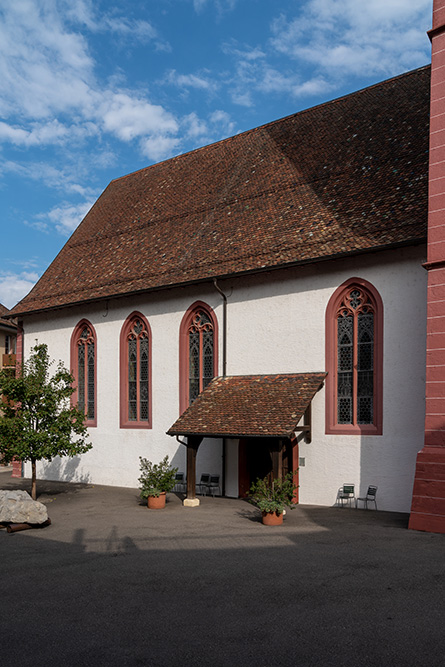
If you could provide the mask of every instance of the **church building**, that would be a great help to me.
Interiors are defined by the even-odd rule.
[[[365,495],[369,484],[377,485],[380,510],[411,512],[411,528],[445,533],[445,0],[436,0],[432,32],[432,64],[335,100],[154,165],[111,182],[30,293],[11,312],[21,325],[16,354],[27,356],[37,340],[48,345],[50,356],[65,363],[76,377],[75,401],[85,410],[92,449],[79,458],[40,463],[39,475],[45,478],[137,487],[140,456],[159,462],[167,453],[176,467],[189,474],[188,501],[195,501],[194,484],[203,472],[220,476],[222,496],[244,497],[256,477],[298,469],[299,503],[334,506],[341,484],[355,484],[356,495]]]

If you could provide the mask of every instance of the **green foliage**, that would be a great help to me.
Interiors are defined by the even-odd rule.
[[[175,478],[178,468],[171,468],[168,456],[165,456],[161,463],[155,464],[145,458],[140,457],[140,464],[141,476],[139,477],[141,497],[147,499],[149,495],[158,497],[162,492],[171,492],[175,484]]]
[[[297,470],[289,473],[281,479],[275,479],[267,477],[263,479],[257,479],[251,487],[251,499],[259,508],[262,512],[274,512],[281,514],[286,506],[292,506],[294,503],[294,493],[298,487],[294,483],[294,476]]]
[[[70,398],[74,390],[72,386],[74,378],[60,361],[54,375],[50,376],[49,371],[51,364],[46,344],[38,344],[32,349],[30,358],[21,366],[17,377],[0,370],[0,396],[3,395],[0,412],[0,451],[7,462],[15,458],[24,462],[29,461],[34,462],[44,459],[51,461],[57,455],[71,457],[89,450],[93,445],[86,443],[87,432],[85,424],[85,415],[76,407],[70,406]]]

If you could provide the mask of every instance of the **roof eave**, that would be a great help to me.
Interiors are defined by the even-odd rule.
[[[294,431],[283,433],[272,434],[256,433],[212,433],[190,432],[179,431],[175,429],[174,432],[170,430],[166,432],[167,435],[175,437],[177,436],[190,437],[215,438],[261,438],[268,439],[272,438],[281,439],[291,439],[294,433]]]
[[[235,272],[216,274],[202,278],[160,285],[154,287],[107,295],[74,301],[63,304],[38,309],[17,311],[13,308],[8,316],[14,318],[43,313],[89,304],[144,294],[211,282],[216,278],[221,280],[252,275],[330,261],[366,254],[371,254],[404,247],[426,244],[427,236],[419,238],[390,243],[363,249],[356,249],[351,251],[336,253],[321,257],[304,259]]]
[[[6,329],[13,331],[16,331],[18,326],[12,323],[6,322],[4,320],[6,317],[7,316],[3,316],[4,319],[3,318],[1,322],[0,320],[0,327]]]

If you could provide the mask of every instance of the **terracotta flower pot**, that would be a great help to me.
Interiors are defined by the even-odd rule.
[[[159,496],[148,496],[147,503],[149,509],[161,509],[165,507],[166,501],[166,492],[162,492]]]
[[[283,513],[272,512],[268,512],[262,511],[262,524],[273,526],[280,525],[283,523]]]

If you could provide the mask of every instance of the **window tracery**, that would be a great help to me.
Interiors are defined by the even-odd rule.
[[[76,385],[76,390],[73,396],[73,402],[77,403],[79,409],[85,413],[87,425],[95,425],[96,421],[96,335],[93,327],[88,321],[84,320],[77,325],[73,333],[71,351],[71,365],[75,379]]]
[[[185,314],[182,321],[180,331],[180,409],[181,413],[189,406],[217,374],[217,323],[216,318],[211,308],[202,302],[196,302]]]
[[[327,311],[327,363],[328,367],[327,396],[327,432],[351,432],[364,433],[381,432],[382,418],[381,410],[382,398],[382,325],[383,307],[377,291],[366,281],[357,279],[349,281],[338,289],[331,299]]]
[[[121,338],[121,426],[132,427],[150,427],[150,370],[151,366],[150,351],[151,336],[148,323],[142,315],[135,314],[129,318],[124,326]]]
[[[354,288],[346,293],[340,304],[337,314],[337,414],[339,424],[373,424],[373,407],[374,379],[373,363],[374,349],[374,307],[368,294],[359,288]]]
[[[201,391],[206,387],[214,376],[213,371],[214,346],[213,341],[213,326],[208,315],[202,309],[193,314],[188,330],[189,342],[189,405],[193,402]]]

